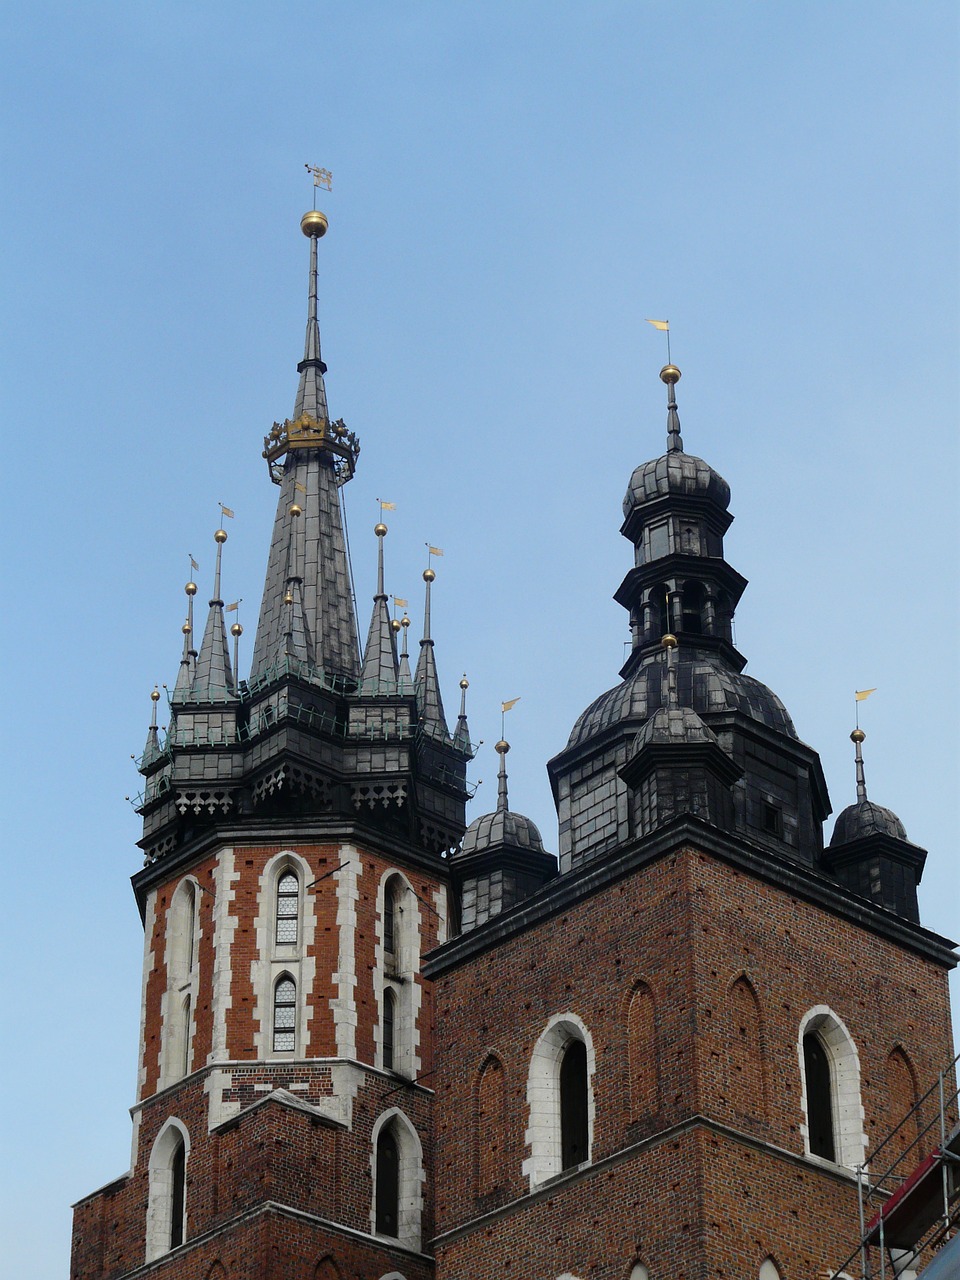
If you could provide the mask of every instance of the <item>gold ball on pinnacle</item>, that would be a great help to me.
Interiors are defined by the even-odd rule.
[[[191,624],[187,620],[182,627],[182,632],[185,636],[191,634],[192,630]]]
[[[290,508],[290,514],[295,517],[299,517],[302,513],[302,509],[297,503],[293,503]]]
[[[859,744],[865,740],[866,734],[860,729],[858,728],[850,733],[850,738],[854,743]]]
[[[243,631],[242,626],[238,621],[231,626],[230,632],[233,637],[238,638],[242,635]]]
[[[191,597],[196,595],[198,590],[197,585],[191,581],[186,584],[185,585],[184,589],[186,594]]]
[[[674,364],[667,364],[661,370],[659,376],[664,383],[670,385],[674,385],[681,379],[681,372]]]
[[[387,527],[383,522],[378,522],[374,529],[375,535],[378,537],[384,537],[388,531]]]
[[[463,690],[469,689],[469,682],[465,675],[459,683],[459,687]]]
[[[394,632],[400,632],[402,624],[399,619],[393,619],[390,624],[391,628]]]
[[[667,649],[676,648],[678,645],[677,637],[671,633],[665,633],[661,639],[661,645]]]
[[[407,615],[405,614],[401,620],[401,626],[405,629],[411,625],[411,621]]]
[[[220,528],[215,533],[215,542],[221,545],[226,542],[228,535],[224,529]]]
[[[326,215],[318,210],[311,210],[304,214],[300,223],[302,233],[309,238],[314,236],[320,238],[325,234],[328,228],[328,221]]]
[[[286,605],[292,605],[294,602],[294,598],[291,592],[287,592],[283,598],[283,603]]]
[[[150,697],[153,702],[158,702],[160,699],[160,694],[159,690],[156,686],[151,693]]]
[[[430,568],[423,571],[423,580],[428,583],[432,583],[436,577],[435,571]]]
[[[503,738],[495,744],[495,751],[501,755],[505,755],[510,749],[509,745]]]

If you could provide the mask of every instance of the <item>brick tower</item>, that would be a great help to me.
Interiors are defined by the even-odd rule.
[[[384,524],[377,524],[380,571],[361,662],[337,488],[352,477],[360,445],[328,412],[317,313],[317,250],[327,219],[312,212],[301,223],[310,244],[309,303],[305,348],[293,418],[271,428],[263,452],[279,494],[250,676],[236,680],[220,589],[220,561],[227,534],[217,530],[215,582],[199,649],[194,649],[194,582],[188,583],[182,657],[163,741],[154,717],[141,761],[144,866],[133,881],[145,928],[140,1068],[131,1171],[76,1206],[71,1276],[76,1280],[148,1274],[186,1280],[400,1275],[421,1280],[434,1271],[425,1249],[431,1235],[432,1093],[415,1081],[432,1073],[432,999],[420,976],[420,957],[447,937],[449,872],[444,856],[464,834],[465,765],[472,754],[464,706],[453,735],[445,720],[429,628],[432,570],[427,570],[425,628],[415,673],[397,647],[384,588]]]
[[[676,399],[679,370],[667,365],[667,453],[632,473],[621,528],[635,559],[615,596],[628,612],[633,644],[617,685],[589,705],[548,767],[559,814],[559,867],[532,821],[509,807],[505,741],[501,741],[497,809],[465,826],[466,769],[471,753],[463,683],[455,730],[446,721],[433,658],[430,568],[417,670],[407,661],[407,620],[390,622],[384,583],[385,524],[377,524],[378,576],[365,647],[359,645],[338,491],[356,467],[358,440],[328,413],[317,313],[317,250],[327,219],[313,211],[301,223],[310,244],[308,324],[294,415],[266,435],[263,452],[279,496],[250,674],[239,680],[219,584],[226,532],[216,531],[216,570],[200,647],[194,647],[195,583],[188,583],[182,653],[164,737],[154,713],[141,763],[144,867],[132,879],[145,926],[140,1068],[130,1171],[76,1205],[71,1280],[623,1280],[814,1280],[847,1254],[857,1234],[857,1169],[951,1055],[947,979],[954,947],[919,924],[916,892],[925,857],[892,812],[868,799],[860,733],[856,733],[856,796],[823,846],[830,805],[818,754],[800,741],[782,701],[745,671],[731,624],[746,582],[723,558],[730,492],[723,478],[683,448]]]

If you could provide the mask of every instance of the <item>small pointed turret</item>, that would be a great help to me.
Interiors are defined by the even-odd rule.
[[[409,662],[408,647],[408,634],[411,623],[409,616],[405,612],[400,622],[402,630],[402,645],[399,659],[398,678],[398,694],[408,696],[414,692],[414,683]]]
[[[460,680],[461,697],[459,714],[453,738],[454,747],[472,759],[475,754],[471,743],[466,712],[466,692],[470,685],[465,673]]]
[[[191,580],[183,587],[188,599],[188,610],[187,617],[182,627],[183,639],[182,656],[173,694],[174,701],[184,701],[190,694],[192,688],[197,654],[193,647],[194,599],[197,592],[197,585]]]
[[[198,701],[221,701],[236,695],[224,617],[224,604],[221,593],[221,570],[223,545],[227,539],[227,532],[221,528],[215,532],[216,558],[213,595],[209,603],[209,613],[198,658],[191,696]]]
[[[310,257],[308,311],[303,359],[298,365],[300,378],[293,417],[298,420],[304,413],[319,422],[328,422],[327,402],[323,376],[328,369],[321,357],[320,338],[317,308],[318,287],[317,256],[318,239],[326,233],[328,224],[325,216],[316,210],[304,215],[301,221],[301,229],[310,239]]]
[[[425,599],[424,630],[414,683],[417,697],[421,728],[428,736],[450,743],[450,737],[444,713],[434,655],[434,645],[431,635],[431,587],[436,575],[431,567],[422,572],[426,586]]]
[[[159,688],[156,684],[151,694],[151,720],[140,764],[141,771],[151,764],[160,755],[159,737],[157,721],[157,709],[160,698]]]
[[[377,588],[361,671],[360,696],[373,697],[394,696],[398,691],[398,671],[393,629],[391,625],[384,586],[384,540],[388,530],[384,522],[379,522],[374,530],[378,540],[378,569]]]

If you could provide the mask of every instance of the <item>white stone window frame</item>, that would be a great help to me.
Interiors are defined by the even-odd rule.
[[[148,1165],[148,1200],[145,1241],[145,1261],[149,1263],[171,1251],[171,1239],[173,1196],[173,1158],[180,1141],[184,1148],[184,1180],[186,1184],[190,1155],[190,1137],[186,1126],[176,1117],[170,1116],[160,1129],[152,1147]],[[183,1201],[183,1219],[182,1242],[187,1243],[188,1201],[185,1185]]]
[[[868,1139],[864,1129],[865,1115],[861,1096],[859,1055],[854,1041],[843,1021],[829,1006],[822,1004],[810,1009],[801,1020],[798,1033],[797,1048],[801,1095],[801,1131],[805,1155],[809,1160],[831,1167],[840,1166],[852,1170],[865,1165]],[[816,1034],[825,1051],[830,1067],[830,1089],[836,1160],[831,1161],[815,1154],[810,1149],[808,1104],[803,1040],[807,1034]]]
[[[420,1252],[422,1236],[423,1190],[426,1176],[423,1165],[423,1148],[415,1127],[401,1109],[394,1107],[382,1113],[372,1127],[370,1155],[371,1181],[370,1233],[380,1239],[395,1240],[408,1249]],[[384,1128],[392,1124],[399,1155],[398,1233],[396,1237],[388,1236],[376,1230],[377,1173],[377,1152],[379,1137]]]
[[[776,1260],[772,1255],[768,1255],[761,1263],[758,1275],[758,1280],[783,1280],[783,1273],[779,1265]]]
[[[172,894],[167,909],[164,936],[164,958],[166,977],[166,989],[161,998],[161,1066],[159,1087],[163,1089],[183,1078],[194,1069],[195,1015],[197,1001],[199,945],[202,931],[199,914],[201,889],[196,877],[188,875],[183,877]],[[190,895],[189,908],[184,900]]]
[[[257,1057],[262,1060],[292,1060],[305,1057],[309,1038],[310,1011],[307,999],[315,981],[316,957],[307,954],[314,941],[316,928],[315,898],[307,889],[316,876],[308,863],[296,850],[284,849],[268,859],[261,874],[255,925],[257,953],[251,964],[251,982],[257,994],[255,1041]],[[296,987],[295,1046],[292,1050],[273,1050],[274,1016],[274,995],[277,982],[286,974]],[[277,943],[276,927],[279,881],[288,870],[294,872],[299,880],[297,941],[293,943]]]
[[[559,1174],[571,1172],[562,1168],[562,1146],[560,1092],[560,1067],[568,1045],[576,1039],[585,1044],[587,1065],[587,1111],[588,1155],[585,1164],[592,1163],[593,1156],[595,1112],[594,1081],[596,1066],[596,1057],[591,1033],[578,1015],[568,1012],[553,1015],[540,1035],[531,1055],[526,1094],[529,1108],[529,1126],[525,1134],[525,1142],[529,1154],[523,1162],[522,1172],[528,1179],[531,1192]]]
[[[419,1020],[423,991],[417,980],[420,965],[422,916],[419,900],[408,878],[398,868],[390,868],[382,874],[378,887],[374,982],[374,991],[377,1004],[377,1020],[374,1032],[375,1066],[409,1079],[415,1079],[421,1070]],[[385,1067],[383,1037],[385,993],[389,988],[394,998],[394,1039],[392,1068]],[[391,958],[385,951],[384,926],[387,892],[396,892],[395,948]]]

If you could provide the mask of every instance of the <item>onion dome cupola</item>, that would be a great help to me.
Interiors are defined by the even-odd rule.
[[[734,645],[733,616],[747,583],[725,560],[723,538],[731,522],[729,485],[705,462],[684,451],[675,391],[681,371],[669,363],[659,374],[667,389],[667,452],[633,471],[623,505],[622,534],[634,545],[634,562],[614,597],[629,613],[631,648],[618,684],[593,701],[576,721],[565,748],[548,766],[559,818],[561,871],[648,833],[682,812],[695,813],[721,830],[738,833],[783,856],[818,865],[823,849],[822,822],[831,810],[818,755],[800,741],[786,707],[769,688],[743,671],[747,661]],[[700,755],[701,774],[690,794],[679,776],[690,753]]]
[[[862,748],[866,735],[858,727],[850,735],[855,747],[857,800],[838,815],[829,847],[824,856],[824,867],[851,891],[912,921],[919,922],[917,891],[927,854],[925,850],[909,842],[903,824],[892,811],[869,800],[867,796]]]
[[[460,847],[451,860],[460,886],[460,929],[465,932],[508,910],[535,892],[556,874],[556,859],[545,851],[539,829],[530,819],[509,809],[507,784],[506,755],[510,748],[506,740],[499,740],[494,748],[499,756],[497,810],[474,819],[467,828]]]

